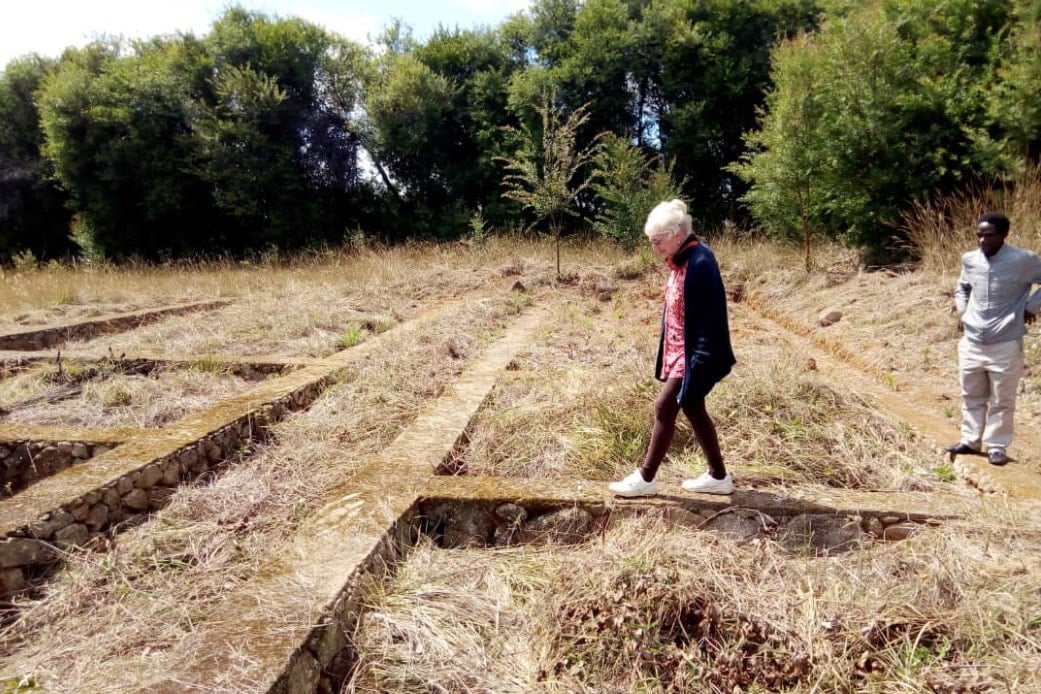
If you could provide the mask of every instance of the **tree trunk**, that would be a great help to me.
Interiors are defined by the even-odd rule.
[[[556,277],[558,281],[561,279],[560,241],[560,229],[554,216],[550,217],[551,228],[555,241],[556,263]]]
[[[797,201],[802,229],[802,238],[804,250],[804,266],[807,273],[811,272],[811,228],[808,219],[808,214],[806,208],[806,204],[801,189],[797,193]],[[806,200],[809,197],[807,193]]]
[[[369,151],[369,156],[381,178],[388,189],[395,197],[400,202],[402,199],[400,194],[397,188],[390,179],[384,168],[376,158]]]

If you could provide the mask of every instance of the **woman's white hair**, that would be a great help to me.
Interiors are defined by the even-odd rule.
[[[692,218],[687,212],[687,206],[682,200],[674,199],[673,200],[660,202],[649,214],[644,227],[644,233],[650,239],[678,234],[689,235],[692,231]]]

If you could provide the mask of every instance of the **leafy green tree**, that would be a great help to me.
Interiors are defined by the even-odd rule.
[[[43,149],[79,215],[77,228],[94,235],[90,243],[112,257],[139,254],[148,257],[197,249],[210,229],[205,187],[190,173],[191,143],[188,125],[192,109],[190,79],[184,65],[206,60],[196,43],[187,38],[137,43],[127,55],[120,55],[127,48],[119,44],[94,44],[83,49],[69,49],[41,87],[39,103],[46,142]]]
[[[198,41],[191,35],[130,43],[99,44],[67,52],[41,89],[41,120],[47,137],[45,151],[77,212],[73,232],[83,248],[113,257],[140,255],[148,258],[228,251],[237,253],[341,240],[359,217],[356,207],[372,204],[358,165],[359,131],[356,117],[367,56],[361,47],[331,36],[303,20],[275,20],[234,7],[215,23],[210,34]]]
[[[546,67],[552,67],[563,61],[572,50],[569,45],[582,4],[577,0],[535,0],[530,4],[527,38],[530,47],[536,59],[536,64]]]
[[[742,135],[755,126],[757,111],[770,84],[770,55],[772,47],[782,38],[816,26],[818,7],[808,0],[755,0],[737,3],[726,0],[699,0],[692,2],[661,1],[650,4],[643,19],[662,38],[649,80],[650,94],[647,110],[659,137],[663,154],[676,162],[676,172],[688,181],[686,192],[703,223],[717,223],[740,214],[736,203],[746,186],[726,168],[738,158],[744,149]]]
[[[431,212],[444,204],[451,204],[446,168],[450,163],[441,160],[437,142],[444,134],[444,125],[452,112],[457,93],[457,87],[411,55],[392,55],[383,58],[376,83],[370,87],[365,101],[368,121],[366,146],[388,190],[395,195],[413,224],[429,228],[431,224]]]
[[[988,95],[989,115],[993,122],[998,124],[1004,152],[1013,158],[1008,166],[1013,167],[1018,162],[1035,165],[1041,162],[1041,3],[1036,0],[1020,0],[1015,6],[1016,20],[1012,23],[1007,54],[998,70],[998,81]]]
[[[229,9],[213,26],[205,41],[214,61],[209,96],[203,100],[199,118],[195,172],[212,186],[212,195],[219,210],[228,217],[233,235],[221,244],[234,250],[274,247],[289,248],[341,238],[352,220],[343,216],[362,176],[357,159],[360,136],[352,115],[360,98],[364,51],[344,40],[335,38],[314,24],[298,19],[275,19],[237,7]]]
[[[560,242],[563,219],[569,215],[576,215],[575,204],[582,192],[591,185],[591,180],[584,173],[599,151],[599,138],[595,138],[591,144],[580,148],[577,144],[580,130],[588,120],[587,108],[583,106],[572,112],[565,118],[552,93],[545,93],[536,107],[541,119],[541,128],[537,131],[522,125],[522,146],[516,155],[504,159],[506,174],[503,179],[504,197],[514,200],[535,216],[535,224],[547,223],[555,240],[557,275],[561,277],[560,256]]]
[[[287,197],[305,194],[304,180],[295,171],[293,141],[286,142],[268,129],[274,114],[287,99],[287,94],[274,77],[254,70],[248,65],[241,68],[229,63],[219,71],[213,82],[216,103],[204,109],[195,123],[194,142],[199,164],[195,169],[200,179],[209,184],[212,197],[218,210],[237,222],[236,227],[253,229],[253,237],[224,238],[222,245],[239,252],[249,248],[279,247],[287,245],[289,232],[278,225],[278,218],[291,211],[283,207]]]
[[[983,2],[956,0],[939,4],[922,0],[887,0],[843,16],[830,16],[816,36],[791,42],[777,53],[773,91],[759,133],[748,137],[753,150],[739,171],[753,186],[748,198],[761,226],[778,235],[790,235],[794,218],[815,231],[877,249],[902,245],[893,228],[901,213],[916,198],[953,191],[980,176],[993,173],[993,150],[988,132],[987,94],[993,86],[995,65],[1009,17],[1009,3],[1002,0]],[[800,113],[794,124],[784,122]]]
[[[820,196],[826,187],[823,182],[829,174],[829,164],[816,140],[820,135],[822,112],[818,97],[822,88],[818,71],[818,44],[810,36],[802,35],[776,49],[775,89],[768,95],[766,108],[769,115],[762,129],[749,134],[746,141],[753,153],[742,162],[732,165],[731,170],[754,184],[744,197],[753,215],[775,239],[802,241],[806,271],[811,270],[813,239],[823,234],[821,212],[825,202]]]
[[[363,122],[361,113],[367,76],[372,65],[369,49],[355,42],[331,34],[316,77],[319,87],[318,99],[309,114],[302,151],[304,171],[322,229],[321,239],[339,243],[347,229],[372,228],[376,223],[374,216],[378,194],[367,178],[361,162]]]
[[[0,262],[16,252],[30,252],[34,258],[45,259],[59,257],[73,251],[68,236],[70,213],[65,206],[68,197],[53,182],[53,169],[41,153],[42,134],[35,94],[47,73],[54,67],[54,61],[33,54],[10,62],[0,74]]]
[[[517,120],[507,106],[507,87],[514,72],[523,66],[523,59],[498,31],[482,30],[469,31],[438,29],[425,44],[400,37],[409,35],[406,27],[396,24],[383,39],[385,51],[374,61],[366,83],[362,141],[385,188],[392,213],[383,232],[396,238],[428,234],[443,238],[459,235],[474,216],[499,228],[513,224],[519,210],[499,195],[500,172],[495,159],[510,153],[508,130]]]
[[[444,110],[440,129],[433,130],[425,148],[434,156],[446,195],[467,211],[479,211],[483,219],[497,226],[504,226],[516,212],[514,205],[505,205],[499,193],[500,172],[495,158],[508,154],[506,131],[517,123],[507,104],[507,87],[512,76],[521,66],[495,31],[448,31],[441,28],[425,44],[415,47],[414,57],[454,86],[449,107]]]
[[[681,196],[682,185],[674,180],[671,165],[653,158],[631,143],[631,139],[611,133],[604,138],[603,143],[593,160],[592,188],[603,203],[594,223],[594,230],[632,250],[644,239],[642,231],[645,218],[657,203]]]
[[[569,105],[588,104],[588,132],[595,133],[606,131],[620,134],[638,130],[640,121],[636,111],[638,100],[634,94],[634,84],[640,77],[633,72],[633,64],[639,64],[642,46],[637,42],[640,37],[634,28],[639,17],[625,0],[588,0],[577,13],[563,54],[552,71],[555,86],[562,101]]]

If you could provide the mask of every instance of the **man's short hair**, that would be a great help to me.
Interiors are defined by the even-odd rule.
[[[1000,212],[987,212],[979,218],[978,223],[988,223],[994,226],[998,233],[1004,236],[1008,234],[1010,227],[1010,221],[1004,213]]]

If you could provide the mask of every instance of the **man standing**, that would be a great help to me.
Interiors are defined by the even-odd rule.
[[[976,233],[979,249],[963,254],[961,275],[955,290],[955,302],[964,334],[958,345],[960,377],[963,401],[960,442],[947,448],[952,458],[959,454],[979,454],[985,451],[991,465],[1004,465],[1009,461],[1007,450],[1013,435],[1013,419],[1017,389],[1024,367],[1023,337],[1041,307],[1041,290],[1030,293],[1033,284],[1041,284],[1041,256],[1005,243],[1010,227],[1009,219],[1001,212],[989,212],[980,217]]]

